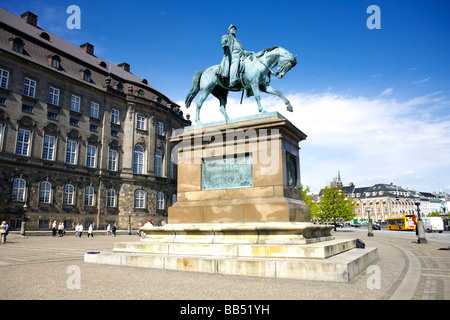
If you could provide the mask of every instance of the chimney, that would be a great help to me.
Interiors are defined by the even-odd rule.
[[[130,72],[130,65],[124,62],[124,63],[119,64],[119,65],[117,66],[125,71]]]
[[[35,14],[29,11],[27,11],[21,15],[22,20],[27,23],[35,27],[37,27],[38,16]]]
[[[94,55],[94,47],[93,45],[89,43],[85,43],[85,44],[80,45],[80,48],[87,53],[91,55]]]

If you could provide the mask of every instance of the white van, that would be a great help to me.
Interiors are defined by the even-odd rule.
[[[439,231],[439,233],[442,233],[444,229],[443,221],[442,218],[438,217],[426,217],[421,220],[423,220],[424,230],[428,232],[437,231]]]

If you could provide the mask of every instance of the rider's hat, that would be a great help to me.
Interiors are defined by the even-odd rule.
[[[236,31],[237,30],[236,26],[235,26],[232,24],[231,23],[228,29],[229,32],[233,27]]]

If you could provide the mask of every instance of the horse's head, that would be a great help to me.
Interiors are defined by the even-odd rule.
[[[286,49],[284,53],[280,58],[280,62],[279,60],[277,71],[275,72],[275,76],[278,76],[279,79],[282,79],[289,70],[294,67],[297,63],[297,58],[296,60],[297,55],[295,56],[294,56],[290,53]]]

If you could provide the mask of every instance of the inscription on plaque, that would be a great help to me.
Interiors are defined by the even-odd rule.
[[[225,157],[220,159],[202,159],[202,190],[226,189],[231,188],[253,187],[253,164],[251,155],[246,155],[244,156],[240,156],[229,158]]]

